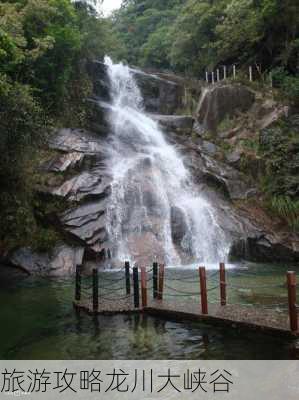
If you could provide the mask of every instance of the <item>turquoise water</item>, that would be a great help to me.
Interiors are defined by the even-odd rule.
[[[1,267],[0,286],[0,319],[1,323],[0,336],[0,358],[5,359],[284,359],[293,357],[290,351],[295,343],[286,339],[280,339],[261,334],[246,334],[230,328],[218,328],[197,322],[178,322],[139,315],[100,316],[96,318],[76,313],[72,306],[74,283],[72,279],[59,280],[22,277],[13,273],[9,274]],[[274,266],[250,265],[248,269],[237,269],[229,272],[229,279],[237,288],[229,290],[229,302],[239,302],[243,304],[267,307],[271,304],[279,303],[282,308],[286,302],[286,289],[283,284],[285,280],[286,266]],[[169,279],[168,284],[175,289],[195,291],[199,284],[185,281],[197,276],[197,271],[166,270],[166,275]],[[218,289],[209,293],[209,301],[218,301]],[[209,288],[213,286],[214,270],[208,273]],[[258,286],[262,289],[243,289],[238,286]],[[119,275],[110,273],[101,276],[117,277]],[[167,289],[170,295],[173,290]],[[176,277],[182,277],[176,282]],[[264,288],[269,284],[270,289]],[[195,301],[194,297],[189,301]]]

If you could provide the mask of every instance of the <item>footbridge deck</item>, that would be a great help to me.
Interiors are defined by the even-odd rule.
[[[219,325],[227,325],[233,328],[258,331],[275,335],[282,335],[295,337],[299,336],[298,323],[298,307],[296,303],[296,276],[294,272],[287,272],[285,282],[272,283],[259,285],[245,285],[231,283],[230,275],[222,262],[219,267],[219,271],[207,274],[204,266],[190,273],[177,276],[172,270],[165,269],[164,265],[154,264],[152,269],[148,270],[136,267],[132,268],[127,262],[125,267],[115,274],[93,270],[92,283],[88,277],[82,277],[82,268],[78,266],[76,274],[76,288],[74,306],[77,310],[82,310],[92,315],[103,314],[132,313],[144,313],[170,319],[199,321]],[[229,305],[227,295],[229,291],[238,291],[238,298],[245,298],[244,303],[233,302]],[[264,293],[258,302],[248,302],[247,294],[252,299],[256,290],[260,290]]]

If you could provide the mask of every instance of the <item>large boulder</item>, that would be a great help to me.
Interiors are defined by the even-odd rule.
[[[185,94],[185,88],[182,80],[175,79],[170,76],[160,76],[137,69],[130,69],[134,76],[141,91],[144,101],[145,111],[162,114],[174,114],[178,109],[182,108]],[[88,71],[93,83],[93,90],[94,96],[103,101],[109,101],[109,78],[107,72],[107,66],[103,63],[99,61],[95,61],[88,64]]]
[[[180,133],[180,132],[186,134],[191,134],[193,127],[194,123],[194,119],[192,116],[184,115],[180,116],[168,115],[159,115],[151,114],[150,117],[156,121],[166,130],[168,130]]]
[[[62,197],[68,200],[78,202],[87,199],[97,198],[99,199],[104,198],[108,196],[110,192],[110,187],[111,177],[102,175],[101,172],[94,171],[92,172],[83,172],[76,176],[70,179],[65,181],[60,187],[51,190],[51,194]]]
[[[149,112],[161,114],[174,114],[178,109],[182,108],[185,92],[184,86],[176,82],[161,78],[156,75],[146,73],[139,70],[135,70],[134,73],[135,78],[143,96],[145,110]]]
[[[87,203],[66,211],[60,215],[61,225],[64,231],[79,241],[90,251],[97,253],[102,252],[105,247],[104,244],[107,240],[106,222],[106,218],[105,214],[106,210],[106,205],[105,201],[96,201]]]
[[[60,154],[56,156],[49,161],[45,163],[41,168],[49,172],[62,172],[60,173],[66,172],[69,170],[74,169],[81,166],[84,159],[84,154],[79,152],[72,152],[64,154]]]
[[[245,112],[252,106],[255,100],[255,94],[250,90],[244,86],[240,85],[220,84],[203,89],[196,114],[198,123],[202,125],[206,130],[214,132],[219,124],[227,117],[232,117],[238,112]]]
[[[66,153],[71,153],[75,152],[79,153],[83,153],[87,155],[95,155],[103,157],[101,158],[106,158],[107,150],[104,140],[100,140],[98,136],[91,132],[87,131],[83,129],[73,129],[65,128],[65,129],[56,130],[58,131],[50,138],[49,145],[50,149],[57,150]]]
[[[58,245],[50,252],[45,253],[41,252],[34,252],[29,248],[21,248],[15,251],[9,258],[11,264],[23,270],[30,275],[49,276],[63,276],[73,274],[75,271],[76,265],[82,264],[84,252],[84,247],[73,247],[63,244]]]
[[[233,259],[243,259],[255,262],[283,262],[290,263],[299,261],[299,240],[294,238],[290,242],[287,238],[271,233],[266,232],[242,238],[234,241],[230,251],[230,257]]]

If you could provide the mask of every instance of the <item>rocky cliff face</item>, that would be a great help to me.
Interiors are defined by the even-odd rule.
[[[197,120],[205,129],[214,132],[222,121],[227,117],[232,117],[237,114],[235,113],[248,111],[253,104],[255,99],[255,96],[253,92],[247,88],[241,85],[221,84],[204,89],[200,99],[197,111]]]
[[[255,95],[249,90],[241,86],[221,85],[204,89],[195,117],[172,115],[184,105],[186,90],[182,80],[174,80],[137,71],[135,73],[145,100],[144,107],[162,126],[169,141],[176,146],[184,157],[184,162],[192,173],[194,180],[207,194],[217,209],[222,225],[232,238],[231,257],[257,261],[299,261],[299,241],[297,235],[278,229],[278,224],[269,217],[258,205],[259,193],[254,183],[236,166],[238,155],[231,154],[225,158],[221,151],[221,140],[232,140],[234,133],[227,130],[217,133],[217,128],[224,119],[252,109],[255,105]],[[107,152],[111,138],[105,115],[105,101],[109,100],[106,65],[96,62],[89,65],[89,72],[94,82],[94,97],[88,100],[91,105],[91,115],[88,130],[72,129],[61,129],[55,132],[48,145],[54,154],[42,167],[45,175],[50,172],[64,177],[59,185],[50,178],[42,190],[44,194],[64,199],[66,206],[65,211],[57,214],[56,228],[63,233],[64,243],[59,243],[51,254],[34,254],[28,249],[19,249],[10,256],[10,262],[29,273],[40,274],[60,275],[73,272],[76,264],[81,264],[88,260],[96,260],[104,263],[109,254],[110,243],[106,225],[106,207],[111,191],[111,177],[107,162]],[[144,236],[132,237],[132,248],[143,265],[152,262],[145,254],[150,254],[153,248],[159,252],[159,241],[154,232],[147,232]],[[184,219],[180,214],[180,210],[173,209],[171,217],[173,243],[179,248],[186,229]],[[220,142],[208,140],[204,134],[212,130],[216,132]],[[149,199],[153,198],[149,186],[148,193]],[[268,115],[262,115],[264,123]],[[159,230],[159,220],[156,225]]]

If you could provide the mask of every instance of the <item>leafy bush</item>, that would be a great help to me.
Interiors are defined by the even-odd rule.
[[[271,200],[271,206],[272,210],[288,223],[294,230],[299,232],[299,200],[292,199],[288,196],[274,196]]]
[[[36,155],[47,138],[54,119],[56,126],[62,123],[71,126],[84,125],[86,116],[83,100],[91,92],[91,83],[85,70],[86,60],[100,58],[113,47],[117,47],[110,21],[103,20],[86,1],[58,0],[8,0],[0,3],[0,184],[0,247],[12,248],[16,245],[32,245],[43,249],[53,245],[60,236],[47,226],[41,226],[40,207],[36,201],[34,176],[39,164]]]
[[[290,75],[284,68],[280,67],[273,70],[272,69],[272,74],[274,86],[275,86],[282,90],[283,94],[292,101],[294,105],[299,107],[299,77]]]

